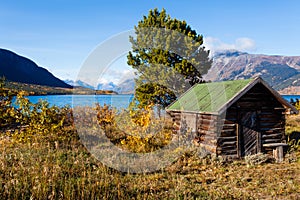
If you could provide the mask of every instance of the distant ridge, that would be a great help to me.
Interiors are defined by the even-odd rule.
[[[0,48],[0,77],[4,76],[7,80],[16,82],[32,84],[48,86],[55,87],[68,88],[72,88],[72,86],[66,83],[54,76],[54,75],[44,68],[40,67],[30,59],[26,58],[8,50]]]
[[[74,81],[72,80],[65,80],[63,81],[75,87],[81,86],[79,87],[82,87],[92,89],[108,91],[113,91],[119,94],[134,94],[135,82],[134,78],[130,78],[118,83],[109,82],[107,83],[98,83],[95,87],[83,81],[79,80]]]
[[[254,78],[252,77],[261,76],[269,84],[275,89],[284,94],[298,94],[300,91],[300,56],[286,56],[274,55],[252,54],[231,50],[227,51],[217,52],[213,57],[213,64],[207,75],[204,75],[205,80],[218,81],[232,80]]]

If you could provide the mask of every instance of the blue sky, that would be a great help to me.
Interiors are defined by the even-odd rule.
[[[187,21],[188,24],[205,38],[205,46],[213,51],[227,49],[236,49],[252,53],[274,55],[300,55],[299,49],[300,45],[300,11],[300,1],[296,0],[283,1],[279,0],[226,1],[218,0],[201,1],[197,0],[177,1],[150,0],[146,1],[120,0],[97,1],[53,0],[4,1],[0,0],[0,48],[8,49],[31,59],[41,66],[46,68],[55,75],[62,79],[75,79],[79,70],[87,57],[97,46],[112,36],[132,29],[143,16],[148,14],[149,10],[155,8],[164,8],[171,17]],[[116,63],[121,66],[125,59],[120,59]],[[124,69],[128,70],[124,63]]]

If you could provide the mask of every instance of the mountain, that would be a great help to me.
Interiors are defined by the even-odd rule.
[[[100,90],[111,90],[116,92],[120,94],[133,94],[134,92],[135,82],[133,78],[132,79],[128,79],[120,83],[114,84],[116,83],[111,82],[104,84],[102,83],[98,84],[97,89]]]
[[[114,90],[118,87],[117,86],[115,83],[111,82],[107,83],[100,83],[98,84],[96,89],[99,90],[109,90],[116,91]]]
[[[128,79],[123,81],[120,83],[115,83],[111,82],[107,83],[99,83],[96,88],[97,90],[112,91],[116,92],[120,94],[134,94],[135,82],[133,78],[132,79]],[[66,79],[68,80],[64,80],[64,82],[72,86],[79,87],[77,86],[92,89],[96,89],[93,86],[83,81],[79,80],[75,81],[71,80]]]
[[[208,73],[204,76],[205,80],[218,81],[228,80],[245,79],[257,76],[261,76],[265,80],[275,89],[280,91],[287,92],[292,88],[299,88],[300,92],[300,56],[285,56],[271,55],[253,54],[249,54],[244,52],[234,51],[223,51],[215,54],[213,58],[213,64],[211,68]]]
[[[135,80],[133,79],[128,79],[124,81],[117,85],[117,87],[115,91],[121,94],[132,94],[134,93],[135,85]]]
[[[64,81],[64,82],[72,86],[78,87],[82,87],[94,90],[94,87],[91,85],[80,80],[75,81],[67,79],[65,80]]]
[[[29,59],[21,56],[11,51],[3,49],[0,49],[0,77],[4,76],[7,80],[11,81],[16,82],[31,84],[41,85],[53,87],[72,88],[72,86],[64,82],[56,77],[44,68],[40,67],[35,63]]]

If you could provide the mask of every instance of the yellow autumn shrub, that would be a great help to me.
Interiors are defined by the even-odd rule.
[[[168,144],[171,139],[172,139],[173,131],[170,121],[164,119],[156,117],[154,112],[151,106],[148,106],[142,109],[137,109],[123,110],[118,112],[114,109],[106,105],[102,106],[98,104],[96,108],[97,112],[97,116],[99,124],[103,129],[107,137],[116,145],[131,152],[150,152],[158,149]]]

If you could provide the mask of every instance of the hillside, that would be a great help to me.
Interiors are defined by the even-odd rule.
[[[101,95],[107,95],[118,94],[117,92],[108,90],[96,90],[85,87],[79,86],[75,86],[72,88],[68,88],[54,87],[31,84],[23,83],[16,82],[6,81],[4,85],[4,88],[10,90],[15,93],[17,93],[21,91],[25,91],[25,95],[92,95],[96,94]]]
[[[273,55],[275,56],[256,54],[250,54],[242,52],[234,51],[226,51],[215,54],[214,59],[213,65],[208,74],[203,77],[207,80],[216,81],[228,80],[245,79],[250,78],[256,76],[260,76],[264,79],[273,87],[277,90],[286,93],[296,93],[300,92],[300,56],[283,56]],[[291,88],[295,89],[292,92]]]
[[[23,83],[39,85],[54,87],[68,88],[72,88],[72,87],[56,77],[44,68],[40,67],[35,63],[29,59],[16,54],[16,53],[4,49],[0,49],[0,77],[4,77],[10,81]]]
[[[54,87],[39,85],[23,83],[16,82],[6,81],[4,85],[4,88],[8,89],[15,92],[16,93],[21,91],[25,91],[25,95],[52,95],[79,94],[87,94],[87,95],[96,93],[96,91],[88,88],[82,87],[65,88],[59,87]],[[102,93],[105,94],[107,93]]]

